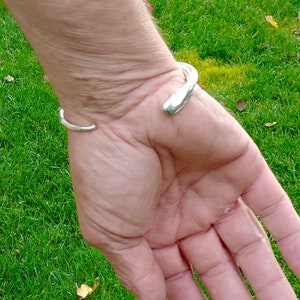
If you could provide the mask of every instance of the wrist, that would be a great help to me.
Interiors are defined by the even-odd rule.
[[[108,123],[123,118],[127,115],[131,115],[136,108],[146,114],[149,113],[148,109],[158,105],[161,113],[163,113],[163,102],[167,99],[175,92],[186,83],[186,77],[182,69],[175,62],[168,65],[160,66],[156,70],[156,75],[151,69],[148,76],[146,75],[148,70],[137,70],[131,79],[127,78],[123,85],[119,85],[114,82],[111,89],[107,90],[107,94],[101,99],[87,99],[79,101],[61,101],[64,111],[64,116],[70,123],[77,124],[84,126],[88,126],[94,123],[98,128],[103,123]],[[95,91],[95,88],[89,88],[89,91]],[[140,71],[142,71],[141,78],[138,78]],[[78,102],[78,106],[73,104]]]
[[[71,5],[67,0],[55,0],[48,3],[42,1],[30,0],[21,2],[14,0],[5,0],[36,52],[65,113],[66,118],[75,124],[78,117],[78,124],[87,125],[94,118],[101,118],[106,115],[124,110],[138,104],[140,100],[145,98],[149,92],[147,89],[156,78],[160,78],[164,82],[168,81],[169,74],[176,70],[177,66],[168,48],[160,36],[142,0],[95,1],[86,2],[76,1]]]

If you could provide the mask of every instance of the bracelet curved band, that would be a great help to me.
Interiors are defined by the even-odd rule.
[[[68,128],[69,129],[75,131],[90,131],[95,129],[96,127],[96,125],[94,124],[88,126],[84,126],[76,125],[72,124],[65,119],[64,114],[64,109],[60,107],[59,110],[59,117],[61,124]]]
[[[176,115],[179,111],[183,109],[190,99],[195,86],[198,80],[198,73],[196,69],[192,65],[182,62],[177,62],[178,66],[185,72],[187,80],[185,84],[181,87],[164,102],[163,107],[163,112],[167,115]],[[87,126],[76,125],[69,122],[65,119],[64,115],[64,111],[61,106],[59,109],[59,117],[61,124],[71,130],[76,131],[90,131],[95,129],[96,125],[94,124]]]
[[[174,115],[178,113],[181,109],[183,109],[190,99],[195,86],[197,84],[198,78],[198,73],[196,69],[191,65],[183,62],[177,62],[178,66],[185,72],[187,78],[187,82],[181,87],[164,102],[163,106],[163,110],[165,114],[170,115]]]

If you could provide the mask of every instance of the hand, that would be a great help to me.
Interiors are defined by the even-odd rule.
[[[123,284],[141,300],[164,300],[167,294],[169,300],[184,299],[205,299],[194,279],[192,270],[198,273],[213,299],[251,299],[239,272],[240,267],[259,299],[297,299],[276,260],[266,236],[254,214],[258,215],[274,236],[287,261],[296,273],[300,276],[300,221],[289,199],[269,169],[256,146],[241,127],[213,98],[197,87],[191,100],[181,112],[174,116],[165,116],[161,108],[164,100],[171,94],[182,79],[177,77],[163,85],[124,114],[97,125],[97,130],[87,133],[69,132],[69,148],[71,168],[81,230],[85,239],[106,255]]]
[[[299,277],[300,273],[299,255],[300,251],[300,221],[287,196],[267,166],[256,146],[239,125],[213,98],[197,89],[188,105],[176,116],[165,116],[162,112],[162,104],[183,82],[183,76],[174,71],[176,65],[169,50],[158,33],[142,0],[88,1],[75,1],[71,6],[68,0],[42,1],[30,0],[24,1],[4,0],[35,50],[66,113],[66,119],[75,124],[88,125],[90,120],[97,121],[97,130],[86,133],[69,132],[70,159],[80,224],[84,237],[107,256],[125,286],[141,300],[162,300],[168,295],[169,300],[204,299],[193,277],[191,266],[199,275],[213,299],[251,299],[239,273],[241,268],[259,299],[297,299],[276,261],[264,233],[254,215],[259,216],[276,239],[287,261]]]

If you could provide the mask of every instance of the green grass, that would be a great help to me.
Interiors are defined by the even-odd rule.
[[[57,117],[57,101],[50,88],[43,78],[44,74],[33,53],[14,21],[7,13],[2,3],[0,3],[0,60],[0,211],[0,298],[5,300],[16,299],[76,299],[76,284],[87,283],[92,285],[95,278],[99,277],[100,286],[89,299],[134,299],[120,284],[110,266],[102,255],[83,241],[78,228],[68,167],[66,136],[65,130],[59,124]],[[256,0],[245,1],[152,0],[155,16],[164,36],[177,59],[192,63],[200,72],[200,81],[210,93],[233,112],[259,146],[266,159],[291,197],[296,209],[300,213],[300,158],[299,154],[300,136],[300,75],[297,54],[300,50],[300,42],[294,31],[300,27],[298,18],[299,0],[260,1]],[[273,243],[277,256],[296,292],[300,298],[300,282],[287,267]],[[236,103],[240,98],[248,102],[247,108],[240,113],[236,108]],[[273,15],[279,26],[277,30],[264,20],[266,15]],[[9,74],[15,78],[15,82],[7,83],[3,78]],[[263,125],[267,122],[278,122],[275,126],[268,128]]]

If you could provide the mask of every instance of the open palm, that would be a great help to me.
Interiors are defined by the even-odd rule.
[[[121,117],[100,126],[94,131],[86,134],[69,132],[70,161],[81,229],[86,240],[104,253],[112,264],[121,280],[139,299],[162,300],[168,295],[168,299],[205,299],[194,280],[193,271],[197,272],[213,299],[251,299],[240,275],[239,268],[243,271],[259,299],[297,299],[275,259],[265,234],[255,217],[254,213],[260,216],[277,240],[287,260],[295,271],[300,274],[299,257],[295,257],[300,249],[300,222],[288,198],[267,166],[256,146],[236,121],[209,95],[197,88],[189,104],[176,116],[165,116],[161,111],[161,101],[146,100]]]
[[[213,299],[251,299],[240,275],[241,268],[259,299],[293,300],[297,299],[274,257],[265,234],[255,216],[259,216],[277,241],[287,261],[296,274],[300,276],[300,220],[289,199],[267,166],[256,146],[237,122],[214,99],[197,87],[190,101],[184,109],[174,116],[165,116],[162,111],[162,104],[185,80],[182,71],[178,69],[172,54],[162,39],[143,1],[27,1],[5,0],[5,2],[33,46],[69,121],[83,126],[96,123],[97,129],[89,132],[69,132],[69,146],[70,162],[80,225],[84,238],[106,255],[122,282],[141,300],[182,300],[205,299],[192,274],[197,272]]]

